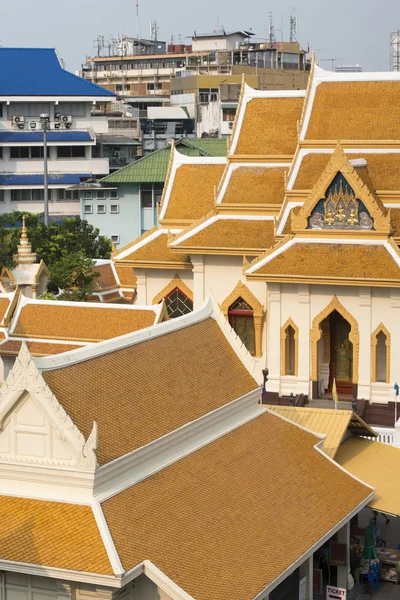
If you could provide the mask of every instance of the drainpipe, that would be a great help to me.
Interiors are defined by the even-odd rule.
[[[6,587],[5,576],[5,572],[3,571],[1,571],[1,600],[6,600]]]

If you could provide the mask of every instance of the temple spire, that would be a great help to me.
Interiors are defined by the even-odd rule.
[[[18,252],[14,257],[17,263],[21,265],[24,264],[34,264],[36,261],[36,253],[32,252],[32,248],[27,234],[27,230],[25,222],[25,215],[22,218],[22,228],[21,232],[20,243],[18,246]]]

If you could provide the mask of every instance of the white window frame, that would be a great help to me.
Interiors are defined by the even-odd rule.
[[[84,207],[84,214],[92,214],[93,212],[93,206],[89,204],[85,204]]]
[[[112,243],[117,244],[121,243],[120,242],[120,236],[118,235],[112,235],[110,236]]]
[[[119,198],[118,190],[111,190],[110,193],[110,199],[114,200]],[[114,193],[115,195],[115,196],[113,195]]]
[[[104,200],[106,197],[105,190],[98,190],[97,193],[97,199],[100,200]]]
[[[92,191],[90,190],[84,190],[83,195],[84,200],[91,200],[92,198]]]
[[[97,207],[97,214],[106,214],[106,205],[104,204],[98,204]]]
[[[110,207],[110,214],[119,214],[120,210],[119,204],[111,204]],[[113,210],[113,208],[114,206],[116,210]]]

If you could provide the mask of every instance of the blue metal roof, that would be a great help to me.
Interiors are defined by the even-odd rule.
[[[44,185],[44,174],[0,174],[0,186],[31,186]],[[93,175],[90,173],[49,173],[48,178],[48,185],[54,185],[61,184],[72,185],[81,183],[82,179],[90,178]]]
[[[30,143],[43,142],[43,131],[0,131],[0,143],[10,142],[23,143]],[[92,142],[93,139],[88,131],[60,130],[62,131],[47,131],[47,138],[48,142],[81,142],[85,141]]]
[[[85,80],[63,69],[55,50],[50,48],[0,48],[0,96],[90,96],[95,97],[102,96],[115,97],[115,94],[103,88]]]

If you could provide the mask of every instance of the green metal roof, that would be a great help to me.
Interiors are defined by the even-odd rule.
[[[167,173],[170,155],[170,146],[156,151],[113,173],[102,179],[100,183],[110,183],[114,184],[131,183],[161,183],[165,181]],[[183,139],[176,142],[176,146],[178,151],[186,155],[195,156],[226,156],[227,152],[227,145],[226,140],[216,139]]]

